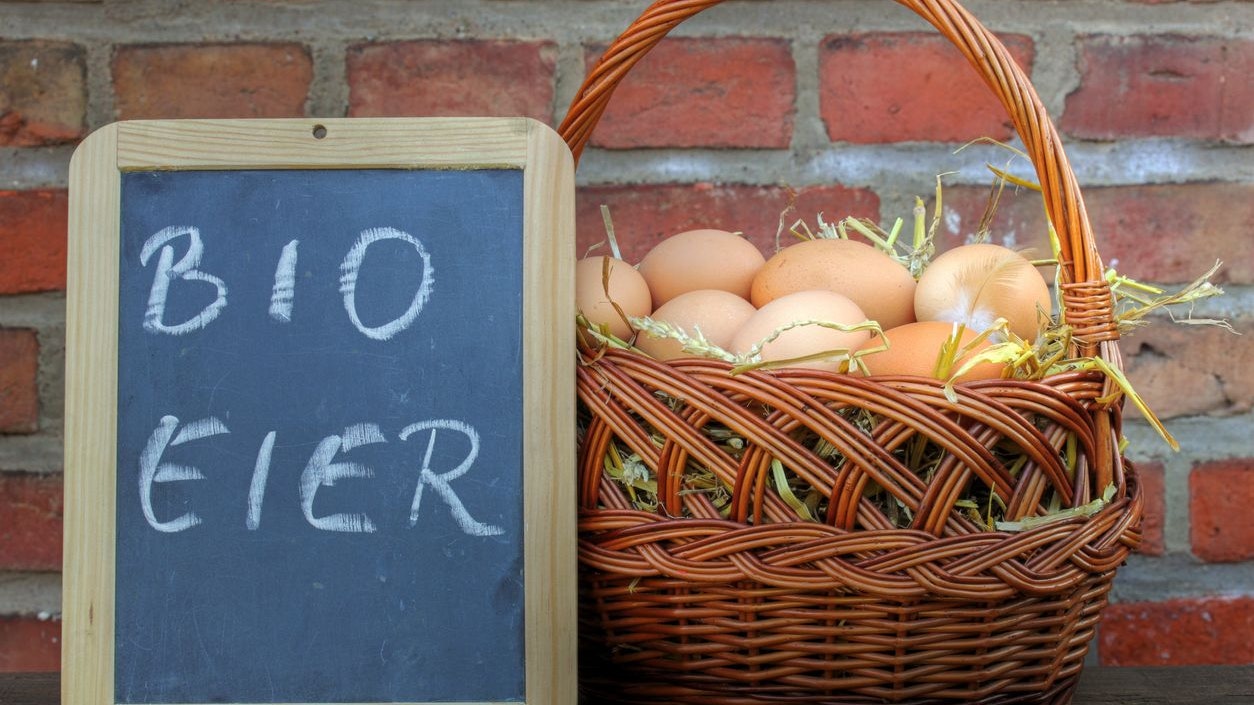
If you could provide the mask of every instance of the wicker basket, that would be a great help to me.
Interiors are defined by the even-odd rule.
[[[956,402],[947,398],[938,382],[916,378],[864,378],[798,370],[730,374],[728,365],[702,359],[662,363],[621,350],[583,350],[578,376],[582,436],[579,449],[581,642],[580,683],[589,703],[696,703],[724,705],[779,703],[1068,703],[1117,568],[1139,543],[1143,499],[1131,469],[1118,453],[1121,417],[1117,391],[1100,373],[1068,373],[1036,381],[997,380],[958,385]],[[1000,42],[953,0],[898,0],[930,22],[959,48],[1004,104],[1035,165],[1051,220],[1062,242],[1062,311],[1074,332],[1074,352],[1120,365],[1112,301],[1077,184],[1052,124],[1029,82]],[[720,0],[656,1],[607,51],[585,81],[560,129],[578,158],[619,80],[675,25]],[[1042,513],[1042,498],[1051,493],[1071,506],[1085,505],[1113,484],[1115,497],[1092,516],[1046,523],[1022,532],[988,532],[954,508],[966,488],[981,483],[1004,502],[1010,519]],[[657,475],[659,509],[656,513],[637,510],[603,468],[612,447],[630,448]],[[803,522],[766,484],[773,457],[821,489],[827,498],[826,522]],[[731,516],[725,518],[703,494],[682,491],[694,462],[731,488]],[[927,483],[902,461],[905,444],[924,442],[945,453]],[[898,528],[863,496],[869,485],[890,493],[914,516],[909,528]],[[1011,444],[1029,459],[1014,473],[1003,465],[993,450]],[[743,451],[731,453],[710,437],[718,428],[744,439]],[[872,425],[851,423],[849,409],[864,410]],[[1068,451],[1077,458],[1070,474],[1060,457]]]

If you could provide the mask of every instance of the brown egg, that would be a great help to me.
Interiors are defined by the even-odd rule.
[[[729,349],[734,335],[756,311],[748,301],[726,291],[706,289],[683,293],[669,301],[651,314],[652,319],[676,326],[691,336],[699,330],[706,340],[723,349]],[[667,360],[694,356],[684,351],[681,342],[670,338],[654,338],[643,332],[637,339],[635,345],[656,359]]]
[[[888,341],[889,349],[864,355],[859,358],[866,366],[870,375],[905,375],[927,377],[934,377],[942,349],[953,333],[955,324],[935,321],[920,321],[885,331],[884,336]],[[1006,365],[986,362],[977,365],[956,380],[962,382],[983,379],[996,379],[1001,377]],[[972,355],[990,347],[991,343],[985,339],[967,353],[959,357],[939,379],[947,380],[950,374],[958,371]],[[975,331],[965,328],[960,336],[959,351],[969,345],[979,334]],[[862,346],[861,351],[883,346],[883,340],[878,336],[874,336]]]
[[[626,340],[631,334],[631,328],[610,302],[617,303],[627,317],[647,316],[651,309],[651,297],[646,283],[640,273],[624,261],[604,256],[596,256],[579,260],[576,265],[576,308],[593,324],[607,324],[613,335]],[[605,262],[609,263],[608,286],[604,276]]]
[[[759,308],[779,297],[799,291],[825,289],[844,295],[857,304],[869,319],[877,321],[885,330],[914,321],[915,280],[906,268],[878,249],[857,241],[825,238],[800,242],[780,250],[763,267],[754,280],[750,301]]]
[[[1005,318],[1013,334],[1030,341],[1035,340],[1041,329],[1038,306],[1047,316],[1051,310],[1050,292],[1044,278],[1026,258],[1010,249],[993,244],[973,244],[957,247],[938,256],[924,270],[915,293],[915,312],[919,320],[961,322],[978,332],[985,330],[999,317]]]
[[[815,320],[845,325],[854,325],[866,321],[866,316],[856,304],[845,296],[825,290],[792,293],[773,300],[757,311],[736,334],[731,344],[732,352],[742,355],[748,353],[753,346],[787,324],[800,321]],[[867,331],[846,332],[814,325],[807,325],[788,330],[762,348],[761,357],[764,361],[785,360],[828,351],[844,350],[851,351],[858,349],[871,335]],[[848,358],[844,354],[832,358],[798,364],[794,367],[832,371],[842,371]]]
[[[640,263],[639,270],[647,282],[653,297],[653,309],[659,308],[668,301],[685,292],[706,289],[723,290],[748,300],[751,283],[766,260],[757,247],[739,235],[717,229],[701,229],[676,234],[660,242],[647,253]]]

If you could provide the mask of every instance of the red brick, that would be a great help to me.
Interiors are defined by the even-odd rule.
[[[1178,325],[1159,319],[1120,340],[1128,378],[1150,408],[1161,418],[1206,414],[1227,415],[1248,412],[1254,404],[1254,376],[1249,373],[1254,367],[1254,317],[1231,320],[1237,335],[1218,327]],[[1187,445],[1190,439],[1180,439]]]
[[[87,98],[85,53],[82,47],[70,43],[46,41],[21,41],[17,42],[0,42],[0,146],[40,146],[72,141],[84,135]]]
[[[1204,273],[1219,259],[1225,263],[1214,280],[1218,283],[1254,284],[1254,239],[1248,235],[1254,230],[1254,187],[1249,184],[1196,183],[1192,184],[1103,187],[1084,190],[1084,198],[1103,261],[1135,279],[1148,282],[1187,283]],[[1012,192],[1009,187],[1000,198],[992,231],[995,242],[1001,243],[1011,233],[1013,246],[1031,248],[1045,257],[1049,252],[1041,195],[1030,191]],[[946,232],[943,246],[958,244],[974,230],[989,201],[988,188],[955,187],[944,190],[945,205],[959,217]]]
[[[47,672],[60,670],[61,630],[61,620],[43,620],[32,617],[0,617],[0,672]]]
[[[551,124],[555,89],[556,45],[550,42],[498,41],[485,40],[449,41],[424,40],[381,44],[362,44],[349,49],[347,63],[351,116],[525,116]]]
[[[1249,518],[1250,509],[1254,504],[1254,457],[1236,460],[1213,461],[1195,466],[1190,476],[1191,543],[1195,555],[1209,562],[1234,562],[1254,558],[1254,523]]]
[[[1145,504],[1142,528],[1142,543],[1139,550],[1144,555],[1162,555],[1166,551],[1163,531],[1166,509],[1164,480],[1165,468],[1161,463],[1154,462],[1138,463],[1135,468],[1142,487]]]
[[[117,50],[112,66],[118,117],[122,119],[155,118],[266,118],[303,116],[313,72],[312,61],[307,49],[299,44],[215,44],[126,46]]]
[[[1013,126],[1003,106],[955,46],[939,34],[910,32],[831,35],[825,38],[820,49],[820,112],[830,139],[837,142],[872,143],[912,141],[963,142],[982,136],[1005,140],[1013,135]],[[1030,75],[1035,47],[1029,37],[1019,35],[1000,36],[1016,62]]]
[[[0,191],[0,252],[4,253],[0,258],[0,294],[12,294],[62,290],[66,287],[66,257],[68,206],[67,192],[63,190],[41,189],[24,191]]]
[[[795,66],[787,41],[757,38],[669,38],[659,43],[620,83],[591,140],[594,146],[612,148],[678,147],[683,148],[788,148],[792,136],[795,107]],[[604,46],[589,48],[586,57],[589,70],[604,51]]]
[[[1145,281],[1188,282],[1205,272],[1218,259],[1225,263],[1215,281],[1240,284],[1254,283],[1254,238],[1249,237],[1254,225],[1254,187],[1249,184],[1203,184],[1125,187],[1098,189],[1091,200],[1085,197],[1103,258],[1122,272]]]
[[[581,256],[595,243],[605,241],[605,230],[600,210],[602,204],[609,206],[618,242],[627,261],[638,262],[651,247],[666,237],[690,229],[710,227],[742,232],[767,255],[773,252],[781,214],[789,205],[794,192],[784,187],[768,186],[697,184],[690,185],[592,186],[579,188],[577,195],[577,253]],[[821,211],[831,222],[850,215],[878,220],[879,202],[874,192],[837,186],[805,187],[796,192],[795,212],[787,215],[786,228],[801,217],[814,227],[816,214]],[[785,244],[792,240],[792,236],[784,232]]]
[[[31,433],[38,430],[39,403],[37,382],[39,346],[35,331],[28,329],[10,329],[0,328],[0,433]]]
[[[1172,136],[1246,143],[1254,141],[1254,83],[1249,79],[1254,70],[1254,41],[1223,38],[1143,35],[1126,37],[1096,35],[1081,37],[1078,44],[1081,85],[1067,99],[1060,126],[1069,135],[1093,139],[1116,139],[1138,136]]]
[[[1099,661],[1105,666],[1254,665],[1254,641],[1249,636],[1254,633],[1254,597],[1207,597],[1153,602],[1112,604],[1105,610],[1099,636]]]
[[[0,570],[29,571],[60,571],[62,565],[63,491],[61,476],[13,475],[0,475]]]

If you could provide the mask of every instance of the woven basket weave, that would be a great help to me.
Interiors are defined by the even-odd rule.
[[[581,688],[590,703],[686,703],[718,705],[781,703],[1068,703],[1117,568],[1139,543],[1143,502],[1134,474],[1119,454],[1120,412],[1117,390],[1099,373],[1066,373],[1038,381],[996,380],[957,385],[957,401],[946,398],[940,382],[918,378],[864,378],[803,370],[731,374],[725,363],[698,359],[662,363],[627,351],[583,349],[577,374],[581,419],[579,494]],[[1003,103],[1033,161],[1052,223],[1061,241],[1061,299],[1076,355],[1097,356],[1120,368],[1112,301],[1077,184],[1054,128],[1030,83],[999,41],[952,0],[897,0],[919,14],[959,48]],[[578,158],[622,76],[677,24],[720,0],[664,0],[654,3],[612,44],[586,79],[559,130]],[[1045,513],[1047,496],[1073,507],[1087,504],[1113,484],[1115,497],[1093,516],[1056,521],[1015,533],[989,532],[954,507],[972,485],[998,495],[1010,521]],[[638,455],[658,480],[658,512],[640,511],[605,470],[605,459],[618,446]],[[824,522],[803,522],[766,483],[775,458],[827,497]],[[725,518],[703,493],[684,491],[693,466],[706,469],[731,491],[731,515]],[[944,454],[927,482],[907,465],[903,448],[922,443]],[[898,528],[866,496],[868,488],[891,493],[913,518],[909,528]],[[995,448],[1015,447],[1028,460],[1013,471],[1002,464]],[[717,428],[743,439],[743,449],[733,453],[710,437]],[[872,422],[852,423],[851,408]],[[1074,473],[1062,460],[1074,452]]]

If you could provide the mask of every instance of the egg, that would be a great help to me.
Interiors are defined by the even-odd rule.
[[[988,329],[998,317],[1006,318],[1010,330],[1016,335],[1030,341],[1035,340],[1040,331],[1042,320],[1038,314],[1038,308],[1047,316],[1051,309],[1050,293],[1044,278],[1026,258],[1010,249],[992,244],[971,244],[952,249],[935,258],[924,270],[915,293],[915,312],[918,320],[961,322],[978,332]]]
[[[823,238],[804,241],[782,249],[767,261],[755,278],[752,287],[750,301],[759,308],[782,296],[800,291],[824,289],[844,295],[857,304],[869,319],[874,320],[886,329],[914,321],[915,280],[908,269],[883,252],[867,244],[852,240]]]
[[[655,309],[681,294],[690,291],[706,289],[716,289],[726,291],[747,300],[754,277],[765,263],[765,259],[757,247],[739,235],[718,229],[699,229],[676,234],[662,241],[652,248],[639,263],[639,270],[651,289]]]
[[[870,350],[883,346],[885,337],[888,342],[888,349],[862,355],[859,359],[867,368],[869,375],[902,375],[934,377],[942,349],[953,333],[955,324],[935,321],[919,321],[885,331],[882,337],[874,336],[862,346],[860,350]],[[988,362],[978,364],[958,378],[958,382],[1002,378],[1006,365]],[[945,381],[974,355],[992,345],[986,339],[958,357],[939,377]],[[959,352],[971,344],[978,336],[978,332],[965,327],[959,338]]]
[[[734,335],[756,311],[749,302],[736,295],[722,290],[707,289],[686,292],[672,299],[651,314],[653,320],[670,324],[681,329],[690,336],[695,336],[697,330],[709,342],[723,349],[729,349]],[[671,338],[655,338],[643,332],[637,339],[636,346],[656,359],[667,360],[693,356],[684,351],[681,342]]]
[[[577,310],[595,325],[606,324],[613,335],[625,340],[632,334],[632,329],[622,316],[637,317],[648,315],[651,310],[651,296],[646,282],[637,270],[624,261],[604,256],[594,256],[577,261],[575,270]],[[622,309],[622,315],[614,308],[614,302]],[[608,277],[605,277],[605,268],[608,262]]]
[[[771,301],[754,313],[734,337],[731,344],[732,352],[742,355],[747,354],[753,346],[788,324],[801,321],[815,320],[845,325],[855,325],[866,320],[864,312],[848,297],[826,290],[816,290],[791,293]],[[846,332],[814,325],[791,328],[763,347],[760,358],[766,362],[790,359],[828,351],[844,350],[851,351],[858,349],[871,335],[866,331]],[[833,358],[799,363],[794,367],[831,371],[842,371],[848,356],[840,355]]]

